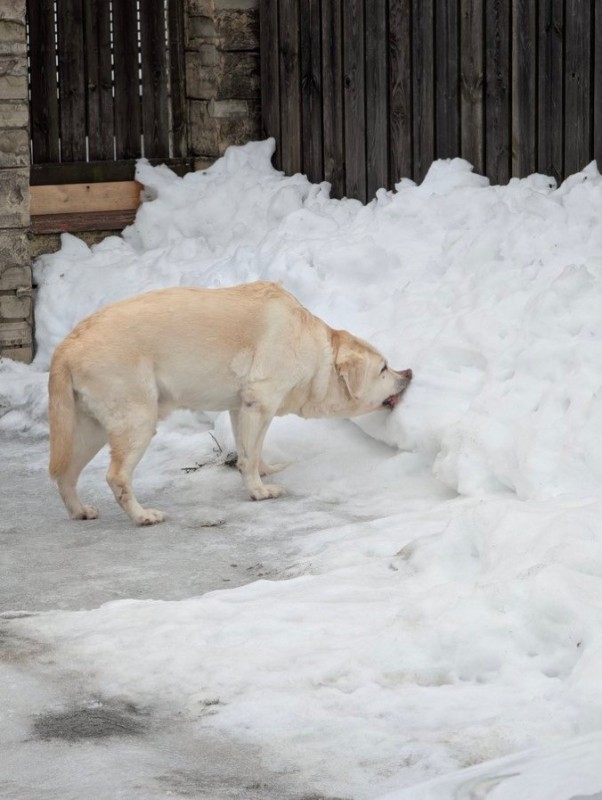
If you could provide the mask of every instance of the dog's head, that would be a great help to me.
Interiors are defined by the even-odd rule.
[[[333,331],[334,367],[344,399],[341,415],[354,416],[385,408],[393,409],[399,402],[412,377],[411,369],[396,371],[389,367],[386,360],[378,350],[368,343],[344,331]]]

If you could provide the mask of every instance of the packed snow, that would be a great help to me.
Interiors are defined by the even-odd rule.
[[[594,162],[559,186],[542,174],[494,187],[461,159],[434,162],[421,186],[405,179],[367,204],[329,198],[329,184],[311,185],[303,175],[288,177],[272,168],[273,140],[232,148],[211,168],[179,178],[164,167],[137,166],[145,199],[131,228],[92,247],[66,233],[59,252],[41,257],[35,265],[37,358],[31,367],[0,360],[0,432],[32,439],[46,436],[46,373],[53,348],[79,320],[102,305],[153,288],[175,285],[225,286],[261,279],[278,280],[315,314],[376,344],[396,369],[412,368],[415,378],[398,408],[346,423],[279,419],[268,434],[267,457],[292,462],[280,479],[290,496],[267,504],[273,530],[286,523],[287,503],[295,501],[309,520],[307,531],[293,531],[287,552],[295,554],[280,577],[182,599],[122,599],[94,608],[18,615],[13,607],[7,625],[20,636],[49,645],[102,695],[145,707],[168,704],[195,722],[257,744],[275,770],[295,767],[317,791],[362,800],[460,796],[436,781],[482,762],[581,737],[587,752],[602,723],[602,179]],[[226,415],[200,419],[181,413],[160,428],[141,487],[149,492],[170,485],[174,474],[217,443],[224,454],[233,448]],[[228,518],[243,488],[230,479],[205,497],[193,473],[187,491],[204,510]],[[544,755],[536,778],[544,788],[551,774]]]

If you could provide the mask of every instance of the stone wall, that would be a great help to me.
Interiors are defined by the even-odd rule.
[[[0,6],[0,355],[27,362],[32,359],[32,284],[31,261],[27,234],[29,226],[29,167],[30,163],[25,22],[25,0],[3,0]]]
[[[186,29],[186,84],[188,101],[190,154],[202,161],[211,161],[222,155],[230,144],[241,144],[261,137],[259,43],[259,19],[258,0],[187,0]]]

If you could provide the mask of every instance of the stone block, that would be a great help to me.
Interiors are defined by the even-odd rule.
[[[32,310],[32,300],[31,295],[25,295],[19,296],[12,294],[0,295],[0,326],[3,320],[29,320]]]
[[[28,95],[27,80],[27,66],[25,58],[13,56],[4,56],[0,55],[0,100],[13,99],[21,100],[26,99]]]
[[[189,17],[186,29],[186,48],[196,48],[201,43],[217,38],[217,29],[215,21],[213,17],[205,16]]]
[[[30,253],[29,249],[30,243],[26,231],[22,230],[0,230],[0,289],[13,289],[18,287],[15,285],[6,285],[3,283],[5,274],[8,269],[15,268],[20,268],[29,269],[30,257]],[[16,278],[18,285],[23,285],[20,277]],[[31,285],[31,277],[28,284]]]
[[[204,156],[217,157],[220,153],[219,140],[220,130],[218,121],[210,117],[208,111],[208,103],[201,101],[189,101],[189,126],[190,134],[191,154],[197,156],[199,155]]]
[[[204,44],[198,47],[199,64],[203,67],[214,67],[218,65],[220,56],[217,46],[214,44]]]
[[[23,297],[25,292],[31,291],[32,283],[32,272],[30,267],[26,266],[10,267],[4,270],[0,274],[0,291],[10,290],[17,291],[20,297]]]
[[[26,32],[24,20],[20,22],[0,18],[0,54],[5,55],[12,55],[26,57]]]
[[[33,348],[30,344],[29,346],[9,348],[0,348],[0,357],[9,358],[13,360],[29,364],[33,359]]]
[[[231,100],[210,100],[208,104],[208,113],[210,117],[222,119],[226,118],[237,119],[246,118],[249,114],[249,103],[245,100],[229,99]]]
[[[0,168],[13,167],[23,167],[30,165],[30,144],[28,131],[23,129],[0,129]]]
[[[30,221],[29,208],[29,168],[20,168],[16,169],[0,169],[0,228],[18,228],[27,227]]]
[[[215,9],[220,10],[229,9],[242,10],[255,9],[259,7],[259,0],[214,0]]]
[[[258,113],[255,117],[248,117],[244,120],[224,119],[219,121],[219,153],[221,156],[230,145],[242,145],[252,140],[258,140],[261,136],[261,123],[260,116]]]
[[[190,126],[192,155],[210,159],[220,157],[230,145],[239,145],[261,137],[261,118],[258,104],[250,104],[244,117],[220,117],[211,116],[210,112],[211,100],[209,103],[192,101],[190,105]]]
[[[227,51],[254,50],[259,50],[259,14],[257,9],[249,10],[228,10],[220,11],[216,16],[216,28],[220,43],[220,49]]]
[[[23,320],[14,322],[6,322],[0,321],[0,353],[6,348],[29,346],[33,344],[32,329],[32,324],[28,321]]]
[[[215,10],[214,4],[214,0],[188,0],[187,7],[187,13],[189,17],[200,16],[212,16]]]
[[[0,20],[6,20],[20,22],[24,23],[26,11],[25,10],[25,0],[2,0],[2,4],[0,6]]]
[[[260,95],[260,72],[259,55],[255,53],[227,53],[222,53],[221,66],[221,73],[218,78],[215,99],[258,99]]]
[[[22,128],[27,129],[29,124],[29,110],[27,100],[14,100],[12,101],[0,101],[0,129],[7,128],[11,129]]]

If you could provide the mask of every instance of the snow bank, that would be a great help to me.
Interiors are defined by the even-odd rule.
[[[165,168],[139,163],[138,174],[148,196],[130,229],[91,248],[72,236],[64,235],[60,252],[38,259],[37,368],[46,370],[53,347],[83,317],[103,304],[152,288],[178,284],[220,286],[260,279],[279,280],[312,310],[335,327],[345,327],[377,344],[398,368],[412,367],[416,376],[403,404],[387,419],[383,415],[360,422],[371,434],[401,448],[423,452],[433,458],[435,474],[462,495],[509,489],[525,499],[595,490],[602,482],[602,397],[600,393],[602,353],[602,180],[594,163],[556,189],[551,179],[538,175],[493,188],[462,159],[435,162],[420,187],[403,179],[392,193],[381,190],[370,204],[330,199],[328,184],[312,185],[301,175],[286,177],[272,168],[273,140],[232,148],[210,169],[179,178]]]

